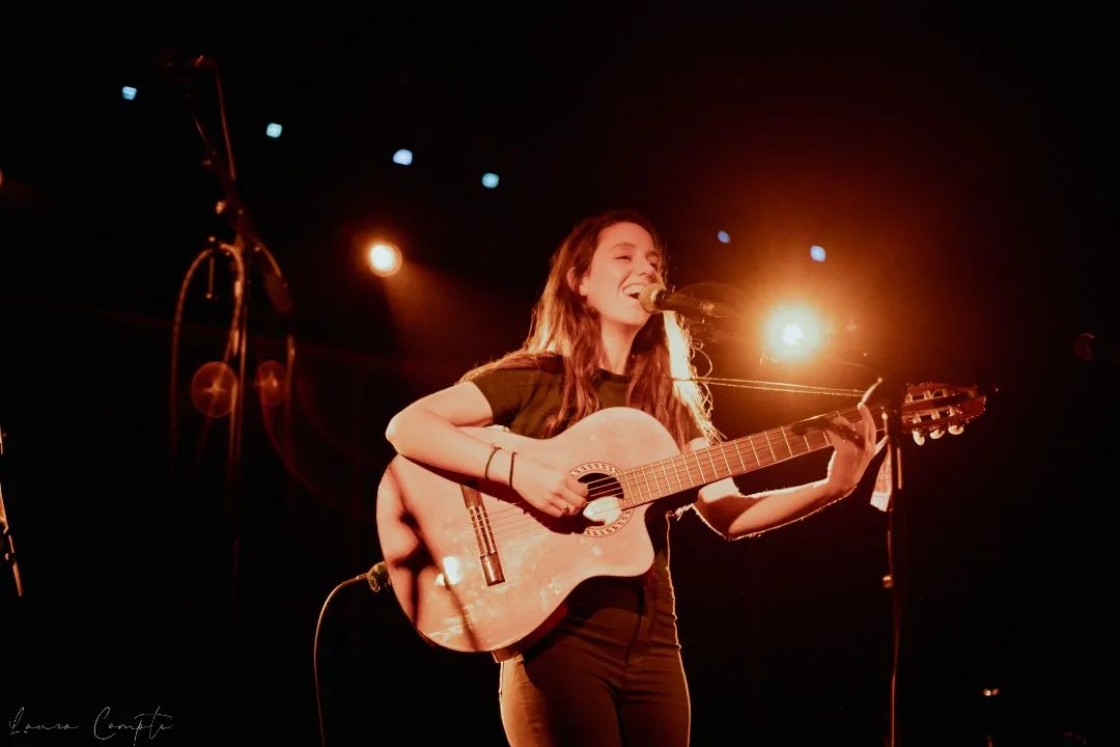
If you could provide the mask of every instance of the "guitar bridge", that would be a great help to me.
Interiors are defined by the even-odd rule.
[[[480,493],[473,487],[462,483],[461,488],[465,505],[469,515],[479,551],[479,559],[485,580],[489,587],[505,581],[504,574],[491,527]]]

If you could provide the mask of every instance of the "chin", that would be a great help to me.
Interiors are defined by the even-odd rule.
[[[643,314],[621,319],[616,322],[619,326],[623,326],[631,329],[636,332],[641,330],[648,322],[649,316],[644,314]]]

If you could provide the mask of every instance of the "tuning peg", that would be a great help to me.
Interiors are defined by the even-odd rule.
[[[914,431],[912,435],[915,442],[919,446],[923,445],[927,441],[924,435],[918,431]]]
[[[948,432],[952,435],[959,435],[964,432],[964,427],[959,424],[955,424],[948,427]]]
[[[938,428],[930,431],[929,435],[933,440],[939,439],[945,434],[945,430]]]

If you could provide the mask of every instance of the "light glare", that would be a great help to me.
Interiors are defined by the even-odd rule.
[[[483,186],[489,189],[492,189],[497,187],[499,183],[499,177],[496,173],[488,172],[483,174],[481,180]]]
[[[816,313],[807,307],[795,306],[787,306],[775,310],[766,326],[766,350],[773,359],[783,362],[805,361],[819,349],[823,338],[821,322]]]
[[[266,132],[267,136],[274,139],[279,138],[282,132],[282,125],[275,123],[269,123],[266,128]]]
[[[412,151],[407,149],[401,148],[394,153],[392,159],[394,163],[407,166],[411,164],[413,159]]]
[[[788,347],[794,347],[799,345],[805,340],[805,333],[803,328],[797,323],[792,322],[785,325],[782,330],[780,337],[783,344]]]
[[[448,585],[453,586],[461,582],[465,574],[464,569],[464,564],[460,558],[456,556],[445,556],[442,563],[444,580]]]
[[[371,245],[367,254],[367,261],[372,271],[378,276],[387,277],[394,275],[400,270],[402,262],[401,251],[391,243],[379,241]]]
[[[826,250],[821,245],[812,245],[810,248],[810,255],[811,259],[817,262],[824,262],[826,259]]]
[[[722,243],[727,245],[730,241],[730,237],[727,231],[720,230],[717,234],[717,239]]]
[[[132,86],[123,86],[121,90],[122,98],[130,101],[135,99],[137,94],[137,89]]]

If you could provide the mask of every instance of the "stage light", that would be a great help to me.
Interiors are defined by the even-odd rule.
[[[720,243],[727,244],[730,242],[730,235],[725,231],[721,230],[717,232],[717,238]]]
[[[123,86],[121,90],[122,98],[130,101],[135,99],[137,94],[137,88],[130,86]]]
[[[813,261],[820,262],[824,262],[826,259],[826,250],[821,245],[812,245],[810,248],[810,256]]]
[[[499,183],[499,177],[496,173],[488,172],[481,176],[481,182],[484,187],[489,189],[493,189],[497,187]]]
[[[782,362],[794,362],[807,360],[820,348],[823,338],[821,321],[813,310],[807,307],[797,306],[786,306],[775,310],[765,325],[766,331],[765,349],[769,358]]]
[[[268,137],[275,139],[279,138],[282,132],[282,125],[275,123],[269,123],[266,128],[266,133]]]
[[[369,248],[367,254],[367,261],[372,271],[378,276],[387,277],[394,275],[400,270],[402,263],[402,255],[399,249],[391,243],[384,241],[376,241]]]
[[[392,159],[394,163],[407,166],[411,164],[413,159],[413,154],[411,150],[401,148],[394,153]]]

